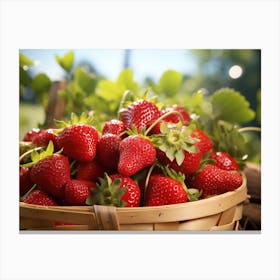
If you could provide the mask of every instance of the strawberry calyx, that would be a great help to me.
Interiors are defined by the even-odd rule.
[[[29,168],[33,166],[38,162],[43,159],[48,157],[54,154],[54,145],[52,141],[53,140],[50,140],[48,145],[46,148],[42,147],[33,148],[22,155],[20,157],[20,163],[24,157],[28,155],[30,155],[30,157],[31,161],[20,165],[22,167]],[[56,152],[56,154],[60,154],[62,152],[62,148],[60,151]],[[42,150],[40,153],[39,150]]]
[[[40,150],[41,148],[42,147],[38,147],[33,143],[29,141],[20,141],[19,144],[19,159],[20,164],[26,163],[30,161],[30,154],[32,149]]]
[[[35,148],[36,146],[35,144],[30,141],[20,141],[19,144],[20,155],[21,155],[30,150],[31,149]]]
[[[159,165],[159,166],[162,170],[165,176],[169,177],[178,181],[181,183],[185,191],[187,192],[188,189],[184,181],[185,181],[185,176],[184,174],[180,172],[176,172],[176,171],[166,166]]]
[[[191,136],[191,134],[195,127],[195,125],[183,126],[181,122],[174,124],[165,123],[163,122],[160,126],[161,133],[150,137],[151,140],[155,146],[155,147],[164,152],[169,160],[172,161],[176,158],[176,161],[179,166],[183,163],[185,156],[184,152],[186,151],[190,153],[198,153],[199,151],[195,145],[199,140]]]
[[[131,129],[127,129],[122,133],[119,135],[120,137],[125,134],[125,135],[129,136],[136,135],[149,141],[153,143],[154,144],[152,140],[153,140],[153,137],[147,135],[147,129],[145,128],[140,129],[142,130],[138,130],[136,126],[134,124]]]
[[[199,190],[194,188],[189,188],[187,194],[189,202],[190,201],[198,201],[201,197],[203,192],[201,191],[203,190]]]
[[[121,198],[125,193],[128,189],[125,187],[121,188],[122,183],[122,179],[118,178],[113,181],[107,173],[105,171],[104,176],[104,178],[99,178],[100,183],[97,183],[95,188],[91,188],[92,195],[91,195],[87,198],[86,203],[88,205],[92,205],[96,204],[101,205],[105,205],[119,207],[123,207],[126,205],[125,201],[121,200]]]
[[[63,129],[64,128],[74,125],[79,124],[84,124],[93,125],[94,123],[94,112],[92,111],[88,112],[82,112],[80,116],[79,116],[73,112],[71,113],[70,120],[54,120],[55,125],[59,128],[58,129],[54,129],[55,134],[59,134]]]

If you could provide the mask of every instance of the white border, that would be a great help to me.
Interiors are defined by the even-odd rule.
[[[262,1],[111,1],[39,1],[7,0],[1,2],[1,95],[0,106],[1,136],[0,169],[1,191],[0,195],[1,233],[0,254],[1,258],[0,279],[174,279],[279,279],[279,143],[279,33],[279,2],[270,0]],[[18,174],[17,158],[18,151],[18,53],[19,48],[116,48],[189,48],[253,48],[262,49],[262,230],[261,234],[122,234],[24,234],[18,234],[18,205],[14,202],[17,196]]]

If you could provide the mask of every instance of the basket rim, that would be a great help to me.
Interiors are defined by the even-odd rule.
[[[243,202],[247,199],[247,180],[245,175],[242,171],[241,173],[243,180],[242,184],[240,187],[233,191],[196,201],[174,204],[159,206],[124,207],[115,207],[120,224],[155,223],[181,221],[200,218],[217,214],[222,212]],[[74,212],[94,212],[94,206],[46,206],[27,204],[20,201],[20,208],[38,209],[59,210],[68,211],[69,213]],[[114,206],[106,206],[110,208]]]

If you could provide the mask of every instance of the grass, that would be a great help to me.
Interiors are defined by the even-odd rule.
[[[39,123],[43,123],[45,118],[45,114],[44,109],[41,105],[36,104],[24,103],[20,103],[19,108],[19,135],[20,139],[22,139],[27,131],[33,128],[38,127]]]

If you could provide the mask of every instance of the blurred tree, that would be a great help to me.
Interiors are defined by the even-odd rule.
[[[124,52],[124,59],[123,68],[126,69],[126,68],[130,68],[130,63],[131,53],[131,49],[125,49]]]
[[[258,105],[257,92],[260,96],[261,82],[261,50],[253,49],[240,49],[222,50],[216,49],[214,50],[193,50],[191,51],[197,62],[197,71],[190,77],[186,77],[184,87],[187,92],[193,92],[202,87],[207,90],[210,94],[222,87],[230,87],[242,93],[250,103],[252,109],[256,112]],[[256,119],[249,123],[258,126],[259,124]]]

